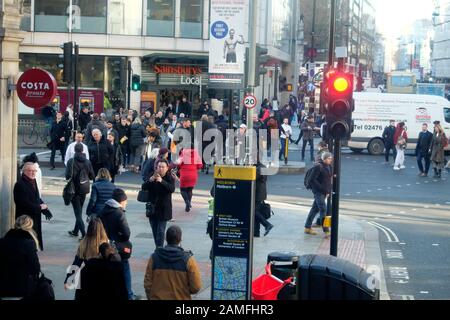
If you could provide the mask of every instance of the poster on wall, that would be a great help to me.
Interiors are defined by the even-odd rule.
[[[210,76],[209,83],[209,88],[226,89],[241,89],[244,85],[245,55],[246,43],[248,43],[249,0],[211,0],[211,20],[210,37],[209,60],[209,72]]]
[[[145,113],[146,110],[151,110],[152,114],[156,112],[157,104],[157,93],[155,92],[149,91],[145,91],[141,93],[141,114]]]

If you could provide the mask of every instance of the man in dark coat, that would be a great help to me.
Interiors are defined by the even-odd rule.
[[[23,215],[27,215],[33,219],[33,228],[36,233],[40,246],[40,249],[43,250],[43,242],[41,220],[41,214],[45,216],[47,220],[51,220],[52,215],[48,209],[48,205],[44,203],[40,197],[38,188],[36,182],[36,175],[37,171],[36,164],[32,163],[26,163],[23,168],[23,173],[21,179],[15,184],[13,192],[16,209],[16,219]]]
[[[175,190],[175,183],[174,179],[169,171],[169,164],[165,159],[158,162],[157,168],[153,176],[147,182],[142,185],[142,190],[150,191],[151,197],[150,201],[154,206],[154,214],[150,215],[149,218],[150,223],[155,242],[156,247],[164,247],[164,239],[166,230],[167,222],[172,219],[172,195]]]
[[[264,236],[267,236],[269,232],[275,227],[265,219],[261,212],[262,207],[264,204],[264,202],[267,198],[267,175],[262,175],[261,170],[265,167],[259,162],[256,167],[257,173],[256,181],[255,186],[255,226],[254,237],[260,237],[260,227],[261,223],[265,228]]]
[[[181,116],[179,115],[183,113],[186,118],[190,118],[192,113],[192,107],[191,103],[188,102],[186,97],[183,97],[182,100],[181,104],[180,104],[178,109],[177,116]]]
[[[50,160],[51,170],[55,169],[55,161],[56,151],[59,150],[62,158],[62,162],[64,163],[65,155],[65,150],[67,133],[70,130],[67,126],[67,121],[63,121],[63,116],[61,112],[57,112],[56,119],[53,123],[50,132],[50,136],[51,142],[50,140],[51,155]],[[70,138],[70,132],[69,135]]]
[[[102,138],[102,132],[98,129],[94,129],[92,132],[93,137],[93,141],[88,144],[89,156],[96,176],[101,168],[105,168],[111,170],[113,155],[114,157],[114,151],[112,145]]]
[[[433,139],[433,135],[428,129],[428,124],[424,123],[422,126],[422,130],[419,134],[418,142],[417,142],[415,154],[416,154],[418,166],[420,171],[419,176],[424,177],[428,176],[429,171],[431,162],[430,155],[430,151]],[[425,169],[423,163],[423,159],[425,162]]]
[[[94,140],[93,137],[92,132],[96,129],[100,130],[102,135],[102,140],[106,142],[107,136],[107,132],[108,130],[105,124],[100,120],[100,116],[96,113],[94,113],[92,117],[92,121],[87,125],[85,137],[87,145],[88,144]]]
[[[87,128],[88,125],[91,121],[91,115],[89,111],[89,106],[85,104],[84,106],[83,104],[82,110],[80,114],[78,119],[81,132],[84,132]]]
[[[395,120],[390,120],[390,125],[385,128],[383,133],[383,137],[385,148],[385,160],[386,164],[389,164],[389,159],[390,151],[392,148],[393,154],[393,158],[395,161],[397,153],[396,148],[394,141],[395,130],[396,130],[395,124]]]

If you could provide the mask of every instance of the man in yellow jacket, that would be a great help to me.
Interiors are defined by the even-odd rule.
[[[167,230],[166,235],[167,246],[163,248],[159,248],[154,252],[149,260],[144,280],[144,286],[146,294],[148,300],[191,300],[191,295],[199,292],[202,286],[200,271],[196,261],[193,256],[192,252],[183,250],[180,246],[182,235],[180,227],[174,225]]]

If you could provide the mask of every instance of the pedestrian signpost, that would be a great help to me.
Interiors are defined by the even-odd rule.
[[[248,109],[254,109],[256,107],[257,103],[257,98],[253,95],[246,95],[244,99],[244,106]]]
[[[213,229],[212,270],[211,300],[251,300],[251,295],[253,243],[254,208],[256,167],[252,166],[247,167],[229,166],[216,166],[214,170],[215,186]]]

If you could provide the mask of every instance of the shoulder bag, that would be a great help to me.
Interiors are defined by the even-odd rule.
[[[66,206],[69,206],[75,194],[75,185],[73,180],[74,174],[74,165],[75,159],[72,159],[72,173],[71,177],[67,183],[63,190],[63,196],[64,202]]]

